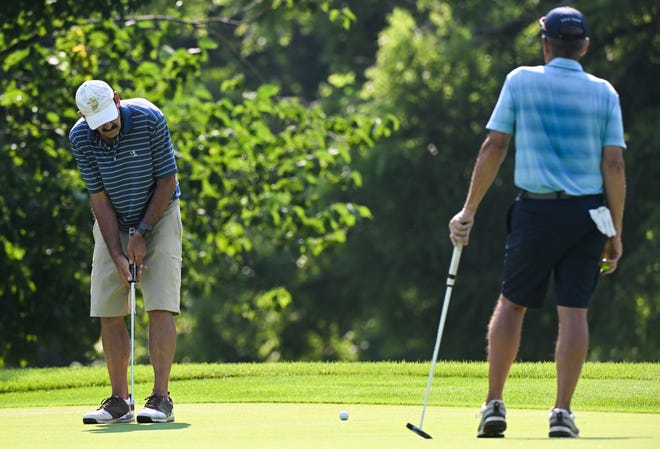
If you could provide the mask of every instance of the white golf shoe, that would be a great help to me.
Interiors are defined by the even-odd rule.
[[[114,395],[102,401],[101,405],[98,409],[83,416],[83,424],[99,424],[122,423],[132,422],[134,418],[133,412],[134,406],[131,398],[125,399]]]
[[[144,409],[137,414],[137,423],[160,423],[173,422],[175,419],[173,412],[173,401],[170,396],[166,397],[157,394],[153,394],[147,398]]]

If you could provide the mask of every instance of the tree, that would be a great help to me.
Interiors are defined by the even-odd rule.
[[[85,191],[67,148],[66,134],[76,117],[71,93],[84,78],[104,77],[126,97],[144,95],[165,110],[179,154],[185,223],[184,312],[179,319],[181,337],[177,360],[378,359],[427,359],[434,336],[450,251],[446,224],[463,200],[483,129],[507,72],[519,64],[542,64],[537,20],[557,2],[505,0],[487,8],[482,1],[303,0],[146,2],[107,0],[83,7],[70,0],[34,4],[20,0],[7,6],[0,36],[1,88],[0,174],[7,185],[0,200],[0,294],[4,312],[0,320],[0,364],[40,364],[90,360],[97,330],[87,317],[90,219]],[[591,313],[593,360],[653,360],[657,357],[659,296],[657,164],[652,160],[659,138],[658,43],[659,6],[652,0],[635,0],[624,5],[607,0],[579,4],[589,20],[591,45],[583,64],[588,71],[612,81],[621,98],[629,148],[626,152],[629,200],[625,218],[624,261],[617,275],[600,283]],[[470,247],[464,250],[440,357],[483,359],[485,327],[499,288],[505,211],[514,195],[510,157],[481,207]],[[527,315],[521,359],[552,359],[553,314]]]
[[[85,190],[68,149],[67,131],[77,118],[72,98],[77,86],[87,78],[104,78],[125,97],[145,96],[163,109],[170,124],[182,174],[183,212],[187,227],[184,305],[193,321],[195,307],[217,298],[216,284],[228,278],[231,285],[224,293],[228,324],[236,315],[238,327],[220,329],[232,346],[251,321],[249,317],[271,309],[273,302],[284,308],[288,295],[282,284],[270,282],[256,288],[250,281],[250,255],[277,250],[291,252],[291,266],[343,242],[348,229],[369,216],[369,210],[359,205],[327,201],[324,192],[339,189],[351,190],[360,186],[360,174],[351,169],[350,147],[368,147],[389,131],[386,124],[365,115],[329,116],[319,107],[278,95],[278,88],[265,84],[253,89],[241,88],[229,80],[218,90],[211,90],[197,81],[214,82],[214,77],[205,77],[209,52],[218,46],[209,25],[216,21],[184,19],[174,7],[160,16],[133,14],[136,1],[104,1],[92,12],[80,10],[74,2],[59,1],[37,6],[21,3],[10,11],[14,19],[3,26],[2,116],[5,122],[2,144],[3,174],[14,186],[0,204],[5,218],[0,236],[4,256],[2,298],[6,305],[2,319],[0,364],[14,365],[67,363],[74,359],[84,361],[98,335],[87,315],[91,223]],[[293,5],[272,2],[272,10],[286,14]],[[269,328],[263,323],[256,323],[255,328]]]
[[[378,38],[379,48],[361,91],[364,103],[353,107],[365,111],[395,114],[401,121],[400,132],[356,160],[365,184],[353,200],[369,206],[375,218],[350,231],[346,244],[336,253],[325,255],[293,291],[307,320],[315,322],[328,350],[326,358],[343,357],[334,347],[349,348],[354,359],[427,359],[436,327],[450,250],[446,226],[450,216],[462,205],[476,151],[485,134],[484,127],[507,72],[519,65],[542,64],[537,18],[556,5],[551,2],[499,2],[497,8],[485,8],[479,1],[441,2],[427,1],[394,8]],[[658,6],[652,1],[638,1],[624,7],[606,0],[583,5],[591,30],[591,48],[583,63],[587,70],[612,81],[621,97],[629,149],[626,153],[629,182],[624,241],[625,255],[619,274],[601,281],[591,313],[592,340],[590,357],[595,360],[655,360],[652,341],[657,341],[658,293],[658,189],[651,185],[658,174],[649,156],[657,149],[659,96],[655,77],[658,72]],[[505,212],[516,192],[512,185],[512,158],[507,160],[481,208],[469,247],[464,250],[441,357],[479,359],[485,356],[485,328],[499,290],[502,248],[505,235]],[[551,360],[556,322],[551,314],[529,313],[525,321],[526,338],[519,356],[527,360]],[[290,359],[305,353],[304,342],[293,342],[304,326],[299,323],[289,327]],[[545,307],[553,310],[551,295]]]
[[[0,39],[1,80],[0,117],[0,176],[3,180],[3,194],[0,200],[0,209],[3,218],[0,227],[0,295],[3,312],[0,318],[0,364],[24,365],[37,360],[42,364],[57,364],[64,360],[85,360],[96,338],[93,323],[87,318],[89,255],[87,249],[91,247],[87,230],[91,219],[80,179],[76,174],[65,141],[67,127],[75,118],[75,112],[70,103],[71,94],[68,77],[71,73],[69,58],[58,45],[64,30],[69,29],[90,6],[74,2],[43,2],[39,5],[22,1],[3,5],[3,24]],[[125,12],[135,1],[106,1],[95,3],[94,15]]]

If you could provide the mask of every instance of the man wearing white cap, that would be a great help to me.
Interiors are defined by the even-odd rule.
[[[129,396],[127,374],[130,351],[130,341],[124,318],[129,313],[128,286],[131,279],[130,264],[135,264],[149,321],[149,351],[154,373],[154,385],[143,410],[137,415],[137,422],[174,422],[173,403],[168,390],[169,379],[176,343],[176,330],[174,318],[180,311],[180,300],[182,228],[179,204],[180,191],[172,142],[164,115],[156,106],[142,98],[123,100],[105,81],[91,80],[83,83],[76,92],[76,102],[80,117],[69,133],[73,154],[87,188],[94,217],[93,234],[95,243],[92,262],[90,316],[100,318],[102,343],[112,389],[111,395],[101,403],[99,409],[86,414],[82,421],[87,424],[133,422],[133,398]]]

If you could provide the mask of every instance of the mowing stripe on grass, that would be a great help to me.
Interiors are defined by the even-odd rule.
[[[578,413],[577,420],[582,435],[581,439],[570,441],[551,440],[547,436],[548,426],[547,411],[509,409],[509,427],[503,440],[484,441],[476,438],[477,417],[475,408],[450,408],[428,407],[425,429],[433,436],[432,440],[423,440],[405,428],[405,423],[418,418],[419,406],[405,406],[334,404],[176,404],[176,422],[165,424],[82,425],[81,417],[88,409],[81,406],[16,409],[0,409],[0,447],[16,449],[87,449],[91,447],[119,447],[123,449],[167,448],[297,449],[315,448],[372,449],[428,448],[497,449],[503,448],[546,449],[561,447],[584,449],[653,449],[660,447],[660,415],[650,415],[590,412]],[[340,420],[338,414],[341,409],[349,410],[350,418],[346,421]]]
[[[170,389],[176,402],[192,403],[235,402],[260,403],[337,403],[403,405],[422,404],[428,373],[428,363],[383,362],[361,363],[343,363],[194,364],[176,364],[173,368]],[[109,395],[109,384],[105,367],[77,367],[15,370],[0,370],[0,408],[7,407],[70,405],[95,405]],[[660,364],[617,364],[587,363],[575,396],[574,405],[577,410],[660,413]],[[437,367],[429,404],[437,406],[479,407],[485,396],[487,369],[486,363],[441,362]],[[531,409],[549,409],[555,393],[554,365],[550,363],[519,363],[514,365],[505,393],[506,406]],[[137,365],[136,370],[136,399],[150,395],[153,376],[151,366]]]

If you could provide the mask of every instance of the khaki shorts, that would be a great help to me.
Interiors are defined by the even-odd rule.
[[[137,297],[143,296],[145,311],[164,310],[178,314],[180,310],[180,298],[182,251],[182,225],[179,203],[177,199],[167,207],[147,240],[147,255],[143,262],[148,268],[144,269],[138,287]],[[124,316],[130,314],[129,299],[129,289],[123,282],[109,253],[97,222],[93,226],[93,233],[95,244],[93,256],[91,278],[91,300],[90,317],[109,317]],[[121,231],[120,237],[125,252],[129,233]]]

